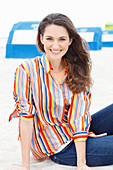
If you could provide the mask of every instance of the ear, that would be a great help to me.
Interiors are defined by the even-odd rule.
[[[44,44],[43,40],[43,36],[44,35],[40,34],[40,40],[42,44]]]
[[[73,40],[71,37],[69,44],[70,46]]]

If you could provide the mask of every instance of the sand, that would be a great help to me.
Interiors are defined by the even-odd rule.
[[[13,110],[14,109],[13,90],[13,80],[15,68],[24,60],[20,59],[5,59],[5,51],[4,49],[0,49],[0,119],[1,117],[0,127],[0,170],[10,170],[15,167],[20,167],[21,165],[21,159],[20,142],[17,140],[18,136],[18,121],[17,119],[13,119],[9,124],[8,119],[8,118],[10,114]],[[113,48],[104,48],[100,51],[91,51],[91,57],[93,62],[92,75],[93,78],[95,82],[92,91],[92,99],[91,114],[95,113],[95,112],[104,107],[112,103],[113,103]],[[54,163],[49,159],[48,159],[41,161],[36,161],[31,154],[31,170],[71,170],[76,170],[76,167],[74,167],[58,165]],[[94,170],[109,170],[113,169],[113,165],[109,166],[101,167],[94,167]]]

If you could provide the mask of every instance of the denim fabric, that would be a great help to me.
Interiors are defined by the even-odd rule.
[[[109,134],[107,136],[95,138],[88,137],[87,141],[86,142],[86,159],[87,165],[92,167],[95,166],[100,166],[109,165],[113,164],[113,104],[111,104],[111,105],[103,109],[92,115],[92,120],[91,124],[90,131],[93,131],[96,135],[98,134],[105,133]],[[68,146],[67,146],[60,152],[51,156],[50,159],[59,164],[74,166],[78,165],[77,164],[77,159],[75,145],[73,140]]]

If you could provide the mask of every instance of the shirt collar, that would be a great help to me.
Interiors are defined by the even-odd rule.
[[[41,58],[41,62],[46,72],[48,73],[53,70],[52,66],[50,62],[46,56],[46,54],[44,54]]]
[[[53,69],[52,65],[51,64],[46,55],[45,53],[41,58],[41,62],[44,68],[47,73],[51,72]],[[65,64],[65,72],[67,72],[66,65],[66,61]],[[64,61],[65,61],[65,60],[64,59]]]

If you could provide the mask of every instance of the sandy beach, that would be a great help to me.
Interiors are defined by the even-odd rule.
[[[0,170],[10,170],[15,167],[20,167],[21,165],[21,158],[20,143],[18,140],[18,119],[14,119],[10,122],[8,122],[9,114],[13,111],[14,107],[13,93],[13,82],[14,72],[16,68],[23,60],[21,59],[5,59],[5,49],[0,49],[0,119],[1,117],[0,127]],[[93,62],[92,75],[92,76],[94,80],[94,85],[92,91],[92,97],[91,114],[92,114],[104,107],[112,103],[113,103],[113,48],[103,48],[102,50],[98,51],[91,51],[91,57]],[[54,163],[49,159],[48,159],[41,161],[36,161],[31,154],[31,170],[76,170],[76,167],[74,167],[58,165]],[[94,170],[111,170],[113,169],[113,165],[109,166],[101,167],[94,167]]]

